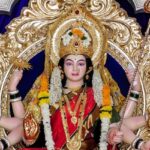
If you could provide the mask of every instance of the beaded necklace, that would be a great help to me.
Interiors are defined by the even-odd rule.
[[[71,116],[71,122],[75,125],[77,122],[77,116],[76,118],[77,110],[78,110],[81,103],[81,99],[83,95],[83,93],[81,93],[79,97],[75,106],[74,110],[71,110],[71,108],[69,100],[67,96],[68,95],[64,95],[64,98],[66,102],[67,106],[67,108]]]
[[[79,97],[81,100],[80,99],[79,113],[79,117],[77,118],[78,122],[78,126],[77,124],[78,129],[77,133],[71,138],[70,138],[68,125],[67,120],[65,108],[63,104],[65,103],[65,99],[63,95],[62,98],[59,102],[60,104],[60,108],[62,120],[64,130],[66,137],[67,143],[66,145],[69,150],[79,150],[81,146],[81,135],[83,123],[83,119],[85,107],[86,105],[87,95],[84,89],[83,91],[80,95]]]

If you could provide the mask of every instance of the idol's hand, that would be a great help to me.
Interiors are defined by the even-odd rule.
[[[120,143],[123,141],[123,132],[118,130],[118,128],[116,127],[112,127],[109,129],[108,136],[108,143],[112,145]]]
[[[9,91],[13,91],[17,90],[17,86],[21,79],[23,75],[23,70],[18,70],[16,69],[13,73],[11,77],[10,81],[8,85],[8,89]]]
[[[148,142],[145,142],[141,145],[140,150],[150,150],[150,141],[146,141]]]
[[[135,70],[132,66],[129,66],[125,71],[129,82],[131,85],[131,83],[133,79],[133,77]],[[133,85],[133,89],[131,90],[140,91],[141,90],[140,79],[139,74],[137,73],[134,80]]]

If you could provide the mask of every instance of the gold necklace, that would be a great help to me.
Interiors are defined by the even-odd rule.
[[[81,91],[82,91],[82,86],[81,86],[74,88],[64,87],[63,91],[64,89],[64,93],[67,93],[65,94],[70,93],[71,93],[75,95],[78,95],[78,92]]]
[[[64,98],[66,102],[67,106],[67,108],[71,116],[71,122],[75,125],[77,122],[77,116],[76,118],[77,111],[80,105],[81,99],[81,98],[83,95],[83,93],[81,93],[79,97],[75,106],[74,111],[71,110],[71,108],[68,97],[66,96],[68,95],[64,95]]]
[[[82,86],[79,86],[74,88],[68,87],[68,88],[70,91],[75,92],[79,90],[79,88],[80,90]]]
[[[83,119],[85,107],[87,98],[86,92],[84,91],[82,96],[81,99],[81,105],[79,115],[78,128],[78,132],[71,138],[70,138],[68,125],[66,115],[65,109],[63,105],[64,103],[64,97],[61,97],[63,98],[59,101],[60,105],[60,108],[62,120],[63,126],[65,132],[67,143],[66,145],[69,150],[79,150],[81,146],[81,135],[83,123]]]

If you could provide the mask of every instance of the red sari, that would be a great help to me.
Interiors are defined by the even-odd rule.
[[[65,149],[66,150],[65,143],[66,145],[66,137],[63,126],[61,115],[60,109],[59,108],[52,114],[51,121],[52,134],[55,145],[55,150]],[[96,107],[97,106],[94,99],[94,96],[92,88],[88,88],[86,91],[87,95],[87,99],[83,118],[85,122],[88,120],[89,115],[91,115]],[[69,112],[68,111],[66,104],[65,105],[66,114],[67,124],[68,122],[69,133],[71,137],[74,136],[77,131],[78,128],[77,125],[73,125],[71,121],[71,116]],[[73,97],[70,101],[70,104],[71,110],[75,110],[74,109],[79,96],[79,94],[74,96]],[[42,149],[36,148],[37,149],[27,148],[21,150],[47,150],[44,148],[40,148]],[[91,146],[93,145],[93,142],[91,145],[90,141],[87,141],[88,145],[88,150],[93,150],[93,148],[90,149],[89,145]],[[111,150],[112,148],[113,147],[109,145],[108,148],[108,150]],[[79,109],[77,112],[77,118],[79,115]],[[84,149],[81,145],[82,150],[86,150],[86,148]],[[99,112],[98,114],[97,119],[99,118]],[[92,127],[92,123],[89,127],[90,128]],[[92,139],[95,139],[92,137],[91,135]]]
[[[60,149],[65,145],[66,141],[66,137],[63,126],[62,121],[60,109],[57,109],[55,113],[52,115],[51,120],[51,125],[53,133],[53,139],[55,143],[55,147],[56,149]],[[87,99],[85,108],[84,112],[84,116],[83,119],[84,117],[84,121],[93,110],[94,109],[96,104],[93,98],[94,97],[92,88],[88,88],[86,92],[87,92]],[[78,128],[77,129],[77,125],[73,125],[71,122],[71,116],[68,111],[68,110],[65,105],[67,115],[68,116],[66,116],[69,129],[70,136],[72,137],[75,132],[76,132]],[[75,96],[70,100],[70,104],[72,111],[75,107],[76,102],[78,99],[79,95]],[[79,116],[79,109],[77,112],[77,116]]]

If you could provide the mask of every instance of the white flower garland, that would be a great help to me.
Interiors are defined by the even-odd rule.
[[[42,105],[41,106],[41,112],[43,117],[42,121],[43,120],[44,127],[44,131],[46,143],[46,146],[48,150],[54,150],[54,142],[52,136],[52,132],[50,122],[50,116],[49,105],[48,104],[44,104]]]
[[[83,44],[86,48],[90,45],[91,39],[88,33],[84,28],[80,27],[78,28],[85,34],[83,35],[87,38],[84,40],[83,39]]]
[[[110,119],[108,118],[105,118],[101,119],[102,124],[101,122],[101,132],[99,146],[99,150],[107,150],[107,144],[108,146],[107,139],[107,135],[109,127],[110,121]]]
[[[44,130],[45,134],[46,144],[48,150],[54,150],[54,141],[53,141],[51,128],[50,121],[50,117],[49,106],[48,104],[44,104],[41,106],[41,110],[43,118]],[[93,79],[92,81],[94,94],[94,98],[98,106],[102,105],[101,104],[102,98],[103,97],[102,95],[103,83],[100,74],[98,70],[94,70]],[[60,72],[59,68],[55,68],[53,72],[51,78],[50,98],[52,103],[53,103],[57,100],[51,99],[52,98],[58,98],[62,93],[61,89],[60,89],[58,93],[58,89],[57,89],[57,93],[55,87],[57,86],[57,88],[62,87],[60,85],[61,78],[60,76]],[[99,145],[99,149],[102,150],[107,150],[107,135],[109,127],[110,122],[110,118],[102,118],[101,121],[102,121],[101,128],[101,132]],[[53,92],[53,95],[55,92],[56,96],[54,95],[53,96],[51,95]]]
[[[102,80],[98,69],[94,69],[93,77],[92,81],[94,96],[94,98],[96,102],[99,107],[101,106],[102,98],[102,93],[103,85],[103,81]]]
[[[103,82],[101,78],[100,73],[98,69],[94,69],[93,77],[92,81],[94,96],[94,98],[98,106],[100,107],[102,102],[103,97],[102,92],[103,86]],[[102,122],[101,125],[101,130],[100,139],[99,146],[99,150],[107,150],[107,135],[109,127],[110,122],[110,118],[102,118],[101,121]]]
[[[50,82],[50,94],[49,92],[50,96],[50,100],[52,105],[56,103],[59,99],[60,101],[60,99],[62,95],[62,90],[61,86],[62,88],[61,77],[61,72],[59,68],[60,67],[55,67],[52,72]]]
[[[83,40],[83,46],[87,48],[90,44],[91,40],[91,38],[88,33],[84,28],[80,27],[79,27],[75,29],[79,29],[81,32],[82,30],[82,32],[84,35],[86,39]],[[70,43],[71,39],[75,38],[74,37],[74,35],[70,35],[71,32],[72,34],[71,30],[68,30],[65,35],[62,36],[62,40],[65,47],[66,46]]]
[[[73,36],[71,36],[68,34],[72,31],[70,30],[68,30],[65,35],[62,36],[62,40],[65,47],[66,46],[70,43],[71,39],[73,39]]]
[[[61,72],[59,68],[57,67],[55,67],[52,73],[50,83],[50,88],[49,92],[50,90],[49,96],[50,104],[54,104],[56,102],[61,98],[62,92],[61,76]],[[44,131],[46,143],[46,146],[48,150],[54,150],[54,142],[52,136],[52,132],[51,128],[50,117],[49,105],[48,103],[44,103],[40,105],[41,107],[41,111],[43,119]]]

